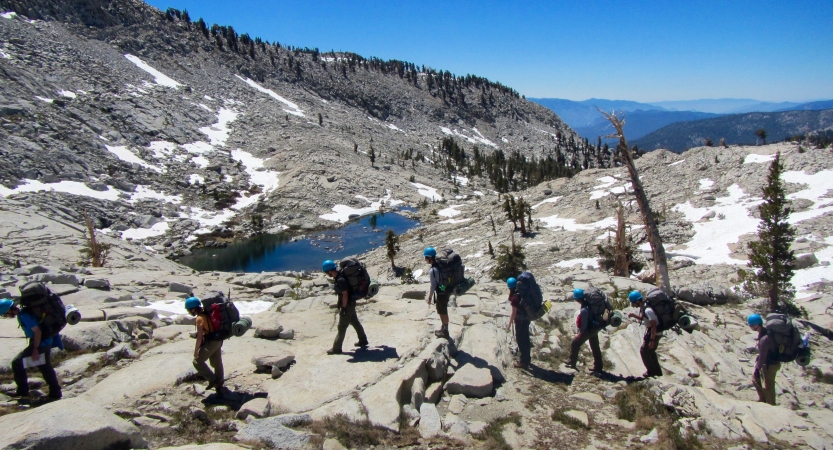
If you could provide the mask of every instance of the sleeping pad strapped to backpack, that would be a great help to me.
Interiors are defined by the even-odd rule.
[[[613,308],[606,295],[599,289],[592,286],[584,290],[584,295],[583,302],[586,306],[590,314],[591,320],[591,328],[595,329],[599,329],[607,327],[613,310]]]
[[[211,332],[206,336],[206,340],[223,340],[228,339],[234,335],[233,330],[234,324],[240,320],[239,312],[234,304],[221,291],[209,291],[201,300],[204,312],[208,317],[210,322]]]
[[[440,278],[440,287],[443,292],[451,293],[453,287],[465,281],[465,268],[459,255],[450,249],[447,249],[437,256],[435,260],[439,270]]]
[[[48,338],[56,335],[67,325],[66,310],[62,301],[58,295],[52,292],[41,282],[33,281],[25,284],[20,288],[21,296],[20,302],[23,312],[29,313],[36,318],[39,327],[42,333],[42,338]]]
[[[350,289],[351,299],[357,299],[366,297],[368,293],[368,289],[371,283],[371,279],[363,263],[354,258],[348,258],[339,262],[339,266],[342,274],[349,284]]]
[[[677,325],[679,320],[686,312],[684,308],[680,304],[670,297],[660,288],[653,288],[644,295],[645,306],[651,308],[657,316],[658,322],[658,331],[665,331],[670,329]]]
[[[526,314],[529,320],[536,320],[541,318],[549,311],[550,307],[549,302],[544,303],[542,291],[532,274],[528,271],[524,271],[516,278],[517,282],[516,291],[520,299],[519,306]]]
[[[795,360],[798,355],[802,343],[800,331],[795,323],[786,315],[777,313],[767,315],[765,325],[768,336],[775,341],[778,352],[777,360],[781,362],[791,362]]]

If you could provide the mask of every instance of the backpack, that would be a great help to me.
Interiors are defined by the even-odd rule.
[[[516,291],[520,299],[519,306],[525,312],[527,317],[531,320],[537,320],[544,316],[550,307],[544,307],[542,290],[531,272],[524,271],[516,278],[517,282]]]
[[[341,274],[347,281],[349,286],[351,299],[359,299],[367,296],[371,280],[364,264],[355,258],[345,258],[338,263],[341,270]]]
[[[686,312],[684,308],[680,304],[670,297],[660,288],[653,288],[644,295],[645,307],[649,307],[655,312],[658,322],[658,331],[665,331],[670,329],[677,325],[679,320]]]
[[[223,340],[228,339],[233,335],[233,330],[234,324],[240,320],[239,312],[234,304],[221,291],[210,291],[201,299],[204,313],[209,320],[209,333],[206,337],[206,340]]]
[[[585,290],[583,302],[590,314],[591,320],[591,328],[595,329],[599,329],[607,327],[613,310],[612,306],[606,295],[599,289],[592,286]]]
[[[801,333],[796,324],[786,315],[777,313],[767,315],[765,325],[767,335],[775,342],[778,352],[776,359],[781,362],[793,362],[799,354],[799,350],[802,344]]]
[[[440,284],[445,287],[444,291],[450,292],[449,288],[451,288],[465,281],[465,267],[462,263],[462,258],[451,249],[445,249],[443,253],[438,255],[435,260],[439,271],[440,279]]]
[[[62,301],[59,296],[51,291],[41,282],[33,281],[25,284],[20,288],[21,296],[20,302],[23,312],[30,314],[38,321],[38,326],[41,330],[43,339],[52,337],[58,334],[67,324],[66,309]]]

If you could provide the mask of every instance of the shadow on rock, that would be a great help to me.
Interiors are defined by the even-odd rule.
[[[202,403],[207,406],[224,405],[230,409],[235,411],[239,410],[242,406],[244,404],[255,398],[267,398],[267,393],[265,392],[250,393],[246,392],[233,392],[227,391],[221,396],[216,393],[212,393],[202,400]]]
[[[530,363],[527,373],[533,377],[549,383],[571,385],[575,377],[575,374],[567,374],[548,369],[546,369]]]
[[[398,359],[399,357],[396,348],[385,345],[375,347],[371,347],[364,349],[360,349],[349,352],[345,352],[343,353],[351,356],[351,358],[346,361],[351,363],[372,362],[381,362],[390,359]]]

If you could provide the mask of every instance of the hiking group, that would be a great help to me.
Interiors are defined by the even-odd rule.
[[[60,332],[67,324],[76,324],[81,320],[80,313],[71,305],[65,307],[59,296],[42,283],[33,280],[20,287],[21,296],[18,302],[8,299],[0,299],[0,314],[8,318],[16,318],[29,344],[11,362],[16,390],[13,395],[28,404],[30,393],[26,368],[37,367],[49,389],[46,401],[62,398],[61,387],[51,361],[51,349],[64,349]],[[195,370],[220,397],[224,395],[223,341],[233,336],[242,336],[252,325],[251,319],[241,316],[229,297],[218,291],[210,291],[201,299],[191,296],[185,300],[185,310],[195,318],[196,338],[192,363]],[[748,326],[758,334],[757,357],[751,381],[761,402],[775,404],[775,377],[783,362],[795,361],[802,366],[809,362],[809,334],[802,337],[798,328],[787,315],[770,313],[765,319],[756,313],[747,317]],[[692,333],[698,323],[681,305],[659,288],[653,288],[645,294],[633,290],[628,296],[629,304],[639,312],[627,314],[645,327],[640,354],[646,370],[642,377],[656,377],[664,375],[656,352],[664,332],[676,328]],[[340,355],[347,330],[351,325],[359,338],[354,347],[365,348],[370,344],[356,312],[357,300],[375,296],[380,286],[370,277],[363,263],[354,258],[348,258],[337,263],[331,260],[323,261],[322,271],[332,278],[338,313],[337,335],[327,354]],[[593,361],[591,372],[603,372],[604,366],[598,333],[609,326],[616,328],[622,325],[623,318],[600,289],[591,287],[574,289],[571,297],[581,305],[576,315],[577,334],[573,338],[565,366],[576,370],[581,347],[589,342]],[[514,366],[521,369],[529,368],[531,360],[530,324],[546,315],[551,307],[551,301],[544,301],[542,290],[532,273],[525,271],[506,280],[511,311],[507,331],[514,330],[519,356]],[[435,335],[450,340],[448,306],[452,294],[460,295],[474,284],[474,280],[465,278],[465,268],[459,255],[449,249],[439,252],[428,246],[423,253],[430,281],[427,303],[435,305],[441,324]]]

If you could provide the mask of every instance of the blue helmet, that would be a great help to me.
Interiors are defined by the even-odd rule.
[[[762,327],[763,323],[763,319],[761,315],[752,313],[748,316],[747,321],[749,326],[761,325]]]
[[[507,285],[509,289],[515,289],[517,285],[517,280],[513,277],[511,277],[507,279]]]
[[[635,291],[630,292],[628,296],[628,301],[629,299],[630,303],[634,303],[643,300],[643,296],[642,295],[638,290],[633,290]]]
[[[194,308],[201,307],[202,305],[200,301],[197,297],[189,297],[185,302],[185,308],[186,310],[190,310]]]
[[[573,294],[573,298],[579,300],[584,298],[584,290],[580,288],[576,288],[578,289],[574,289]]]
[[[0,315],[7,313],[9,310],[14,304],[13,300],[7,298],[3,298],[5,299],[0,300]]]
[[[324,272],[328,272],[332,270],[335,270],[337,267],[336,263],[332,260],[327,260],[322,263],[322,271]]]
[[[431,247],[426,247],[423,253],[424,257],[436,257],[437,252],[436,252],[435,248]]]

